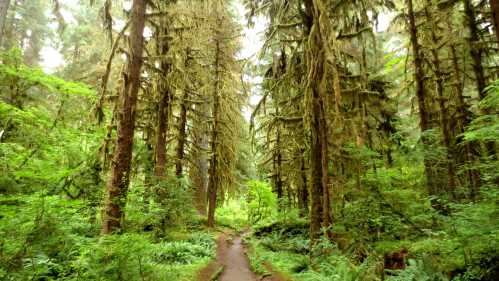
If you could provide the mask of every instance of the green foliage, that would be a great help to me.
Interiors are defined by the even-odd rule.
[[[247,204],[248,212],[248,222],[254,225],[259,223],[266,222],[275,214],[277,206],[277,200],[276,196],[272,191],[272,187],[268,183],[254,180],[248,182],[248,191],[247,196],[248,206]]]
[[[320,281],[333,280],[343,281],[344,280],[356,280],[360,281],[369,280],[380,280],[377,272],[378,262],[374,259],[368,259],[359,265],[354,264],[347,256],[341,254],[334,244],[324,239],[315,249],[321,255],[317,255],[311,260],[309,255],[301,253],[291,248],[284,249],[276,245],[289,243],[285,237],[281,236],[278,238],[273,239],[273,246],[269,247],[270,243],[265,242],[265,240],[250,240],[253,250],[250,254],[250,261],[254,271],[266,273],[266,269],[260,265],[266,263],[271,264],[273,268],[290,276],[295,280],[311,281],[314,280]],[[302,241],[294,244],[308,244],[308,240],[302,237]]]
[[[499,80],[495,80],[487,89],[487,96],[481,100],[478,106],[482,114],[474,119],[463,134],[465,141],[474,145],[481,142],[485,143],[489,146],[497,146],[499,138]],[[473,163],[474,168],[482,172],[482,179],[491,186],[496,186],[499,179],[499,162],[496,155],[495,157],[481,159],[480,163]]]
[[[84,212],[86,205],[82,200],[68,200],[59,196],[48,196],[41,193],[28,196],[0,196],[0,277],[4,280],[143,280],[190,280],[197,270],[208,262],[215,254],[215,244],[213,235],[209,233],[170,229],[170,233],[177,233],[175,238],[162,239],[158,241],[152,235],[139,232],[129,232],[122,235],[109,235],[98,238],[99,226],[92,223],[90,213]],[[136,225],[140,222],[129,222]]]
[[[226,201],[223,205],[216,209],[216,216],[218,225],[231,228],[235,230],[241,230],[247,226],[247,208],[245,203],[243,199],[235,200],[230,200]]]
[[[0,65],[0,84],[2,88],[21,86],[24,91],[35,86],[39,86],[52,93],[58,93],[68,95],[75,95],[90,98],[95,98],[96,96],[95,92],[86,85],[81,83],[67,81],[55,76],[46,74],[40,69],[28,67],[22,63],[22,55],[20,49],[13,49],[8,52],[0,54],[0,60],[3,62]]]
[[[214,256],[214,240],[209,236],[198,236],[190,240],[154,243],[143,234],[126,234],[122,235],[102,236],[98,242],[85,248],[78,263],[78,275],[85,280],[173,280],[167,278],[177,278],[181,280],[193,274],[192,267],[203,265]]]
[[[0,256],[0,268],[6,273],[10,280],[50,280],[70,275],[73,268],[72,263],[78,256],[80,247],[91,241],[88,237],[98,233],[94,226],[90,224],[89,218],[81,210],[86,209],[82,201],[68,201],[58,196],[50,196],[40,193],[29,196],[15,196],[7,197],[2,195],[0,203]]]
[[[34,187],[43,187],[55,192],[64,192],[71,197],[71,193],[80,194],[90,194],[89,179],[94,187],[94,191],[98,190],[99,184],[98,180],[92,181],[92,169],[95,165],[97,148],[103,135],[103,129],[97,129],[85,123],[83,116],[88,116],[88,112],[82,105],[89,104],[94,93],[87,85],[66,81],[51,75],[44,74],[41,70],[28,67],[22,64],[20,50],[13,49],[0,55],[3,62],[0,66],[0,89],[2,93],[0,104],[0,172],[0,191],[6,192],[33,191]],[[53,93],[62,94],[53,97]]]
[[[470,142],[475,141],[489,141],[496,142],[499,138],[499,116],[497,115],[499,108],[499,80],[498,79],[487,88],[487,94],[485,98],[481,100],[479,104],[479,108],[487,113],[480,116],[476,118],[472,121],[464,135],[465,140]]]
[[[421,260],[416,260],[410,259],[408,262],[409,265],[402,271],[393,272],[394,276],[389,276],[384,280],[391,281],[446,281],[449,279],[444,275],[437,272],[427,263]]]

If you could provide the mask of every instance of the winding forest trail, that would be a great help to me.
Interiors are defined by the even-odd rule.
[[[255,273],[251,271],[248,259],[245,253],[246,249],[242,242],[245,233],[236,236],[231,240],[227,234],[220,235],[217,242],[218,249],[217,250],[217,260],[211,263],[205,268],[199,272],[197,280],[200,281],[279,281],[283,281],[287,280],[274,273],[272,276],[258,277]],[[219,278],[214,278],[216,276]]]
[[[253,281],[257,280],[257,276],[251,271],[249,262],[245,254],[245,249],[242,243],[242,235],[238,235],[231,241],[224,239],[224,241],[219,241],[218,246],[218,261],[225,267],[218,281],[233,281],[237,280],[242,281]]]

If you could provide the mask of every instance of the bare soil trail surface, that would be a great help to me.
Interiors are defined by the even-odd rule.
[[[218,248],[219,256],[219,262],[223,263],[224,269],[220,276],[219,281],[254,281],[258,280],[257,276],[251,271],[249,262],[245,253],[245,249],[242,243],[242,236],[241,235],[234,237],[233,241],[227,241],[224,243],[219,243]]]
[[[231,240],[227,234],[221,234],[218,239],[217,260],[209,264],[209,265],[199,272],[197,280],[200,281],[253,281],[285,281],[281,277],[276,274],[276,276],[266,276],[262,278],[251,271],[249,262],[245,252],[246,251],[242,241],[244,234],[240,234],[236,236]]]

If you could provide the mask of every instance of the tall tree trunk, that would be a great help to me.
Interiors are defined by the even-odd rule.
[[[480,45],[480,41],[478,25],[476,20],[475,11],[471,0],[463,0],[464,4],[464,9],[466,18],[466,22],[470,33],[468,38],[467,38],[471,56],[473,62],[472,64],[475,77],[476,86],[480,99],[482,99],[485,97],[486,79],[485,74],[482,63],[483,49]]]
[[[276,126],[278,126],[276,134],[275,153],[274,157],[275,159],[274,171],[275,183],[275,192],[279,201],[279,203],[282,203],[283,195],[283,183],[281,171],[282,171],[282,163],[281,142],[281,131],[279,125]],[[279,114],[278,112],[277,115]]]
[[[299,189],[299,198],[300,216],[304,216],[309,213],[308,212],[308,194],[307,171],[306,167],[305,154],[304,156],[305,150],[301,148],[300,163],[301,185]]]
[[[154,157],[154,151],[152,142],[153,128],[147,127],[145,131],[146,135],[145,141],[146,151],[146,160],[144,166],[144,180],[143,209],[145,213],[149,212],[149,206],[151,198],[151,194],[153,189],[154,179],[153,181]]]
[[[427,21],[430,23],[430,35],[433,45],[430,50],[432,57],[432,64],[433,64],[436,81],[436,88],[440,112],[439,117],[440,125],[443,136],[443,141],[446,148],[447,172],[447,180],[448,190],[453,197],[455,196],[456,180],[456,175],[454,163],[455,163],[453,141],[451,135],[449,124],[450,120],[448,110],[446,106],[446,99],[444,95],[444,76],[441,69],[441,63],[437,47],[432,47],[437,46],[439,42],[438,38],[435,32],[438,27],[434,19],[437,15],[432,15],[429,9],[433,9],[431,0],[426,0],[427,5],[424,10]]]
[[[2,46],[2,42],[4,37],[4,29],[6,24],[7,14],[9,8],[10,2],[10,0],[0,0],[0,47]]]
[[[220,75],[220,58],[221,54],[220,43],[216,38],[215,59],[215,76],[213,98],[213,105],[212,109],[213,117],[211,144],[211,152],[212,156],[211,158],[209,172],[208,195],[208,218],[207,223],[208,227],[213,227],[215,223],[215,213],[217,202],[217,195],[219,187],[219,175],[220,171],[217,170],[219,165],[218,152],[218,132],[220,124]]]
[[[157,84],[158,84],[157,88],[159,96],[159,100],[157,114],[156,145],[155,143],[155,163],[154,174],[159,180],[165,176],[165,170],[167,154],[166,148],[167,140],[167,136],[169,128],[169,121],[171,110],[171,106],[172,94],[169,88],[169,86],[166,80],[166,75],[171,71],[171,66],[169,62],[162,60],[160,66],[162,75],[158,79]],[[168,31],[166,27],[160,27],[160,31],[157,38],[158,42],[157,53],[161,56],[166,56],[169,51],[169,43],[166,38],[167,38]]]
[[[307,105],[305,118],[308,122],[308,128],[310,131],[310,185],[311,208],[310,219],[310,238],[313,244],[316,242],[320,235],[322,227],[329,228],[331,221],[329,215],[329,208],[328,191],[328,146],[327,135],[328,129],[326,121],[326,112],[325,71],[325,65],[326,61],[324,45],[321,30],[320,16],[324,16],[319,7],[324,5],[318,0],[305,0],[305,9],[306,34],[308,38],[306,57],[308,76],[306,95]]]
[[[196,208],[201,215],[206,215],[206,211],[208,178],[208,161],[207,152],[209,148],[207,121],[209,117],[209,105],[206,101],[196,105],[196,111],[198,111],[199,116],[194,119],[193,130],[193,150],[191,153],[193,161],[193,166],[190,170],[190,174],[194,189],[194,201]]]
[[[424,166],[427,188],[432,195],[437,194],[434,178],[434,173],[432,169],[431,164],[427,156],[428,148],[428,140],[425,134],[428,129],[430,129],[426,101],[426,97],[424,77],[423,60],[418,41],[417,28],[413,5],[413,0],[406,0],[406,4],[408,8],[409,28],[410,38],[412,49],[414,65],[415,69],[414,76],[416,87],[416,94],[418,102],[420,122],[420,126],[422,134],[422,140],[424,148]]]
[[[499,42],[499,0],[489,0],[491,9],[492,20],[493,26],[494,24],[495,33],[498,44]]]
[[[158,106],[156,139],[155,152],[155,164],[154,173],[157,178],[161,178],[165,176],[166,156],[166,148],[168,128],[169,121],[170,97],[170,91],[167,89],[162,89],[160,93],[160,100]]]
[[[472,0],[464,0],[464,9],[466,17],[466,21],[470,34],[468,38],[468,44],[470,49],[470,53],[472,58],[473,64],[472,64],[475,76],[476,86],[479,96],[480,100],[486,97],[486,93],[485,89],[487,85],[487,81],[482,63],[483,53],[483,48],[481,45],[479,34],[480,33],[479,26],[476,19],[475,10],[473,5]],[[485,142],[486,155],[496,157],[495,148],[495,142]],[[484,110],[483,113],[488,114],[488,110]]]
[[[462,134],[471,121],[470,111],[463,94],[463,86],[461,82],[459,65],[456,46],[452,44],[449,48],[451,56],[454,80],[454,87],[457,99],[457,109],[459,122],[458,123],[458,134]],[[480,175],[478,171],[472,167],[476,157],[470,144],[467,142],[463,144],[464,151],[463,160],[467,167],[466,170],[466,175],[470,188],[471,197],[475,197],[475,196],[480,184]],[[449,30],[452,35],[452,27],[450,22],[448,23]]]
[[[180,178],[183,174],[183,170],[185,154],[185,151],[184,151],[187,140],[187,117],[189,106],[188,101],[189,93],[191,90],[189,86],[187,86],[183,93],[181,100],[179,121],[178,128],[178,140],[176,152],[176,176]],[[184,64],[185,69],[189,69],[190,66],[193,59],[190,48],[186,48],[186,58]]]
[[[188,92],[184,91],[181,102],[180,108],[180,112],[178,128],[179,132],[178,133],[178,142],[176,150],[176,176],[181,177],[183,173],[183,169],[184,155],[185,155],[184,150],[187,138],[187,127],[186,129],[187,121],[187,107],[188,109],[187,100]]]
[[[130,54],[124,79],[124,85],[120,96],[121,108],[119,116],[117,135],[117,139],[112,167],[111,177],[108,183],[106,191],[106,199],[103,212],[102,233],[107,234],[121,230],[122,227],[123,211],[125,205],[130,177],[135,121],[137,99],[140,86],[140,75],[142,63],[143,41],[143,33],[145,22],[146,0],[134,0],[132,6],[130,24],[129,54]]]

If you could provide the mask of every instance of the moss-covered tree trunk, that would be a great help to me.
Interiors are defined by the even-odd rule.
[[[480,100],[486,97],[486,93],[485,89],[487,85],[487,80],[484,67],[482,63],[484,51],[484,49],[480,40],[480,33],[479,24],[476,17],[475,9],[471,0],[464,0],[464,10],[466,18],[466,22],[468,29],[470,33],[467,38],[468,42],[468,46],[470,50],[470,54],[472,59],[472,65],[475,76],[476,89],[477,89]],[[496,157],[496,151],[494,142],[486,142],[485,145],[486,151],[486,155]],[[488,110],[484,110],[486,115]]]
[[[472,61],[472,65],[475,76],[475,80],[476,86],[480,99],[485,98],[486,79],[485,74],[482,63],[483,49],[480,45],[479,29],[477,23],[475,12],[473,5],[471,0],[463,0],[464,4],[464,8],[466,19],[466,23],[468,27],[469,32],[469,36],[467,38]]]
[[[166,143],[167,145],[167,136],[169,128],[169,119],[171,111],[171,106],[172,94],[166,79],[166,75],[170,72],[171,66],[169,62],[164,58],[160,62],[161,75],[157,79],[157,89],[159,97],[157,112],[157,126],[156,131],[155,154],[155,164],[154,173],[157,178],[162,178],[165,174],[165,169],[167,158]],[[160,27],[157,39],[158,41],[157,52],[159,56],[164,57],[167,55],[169,51],[169,42],[166,40],[168,32],[166,27]]]
[[[305,0],[305,9],[306,34],[308,38],[306,54],[307,74],[305,120],[307,120],[307,126],[310,131],[310,163],[309,167],[310,181],[309,179],[310,189],[311,208],[310,215],[310,236],[312,244],[319,238],[322,227],[327,228],[330,226],[329,208],[328,191],[328,144],[327,135],[328,129],[326,121],[326,82],[325,67],[326,59],[321,24],[320,20],[327,16],[320,7],[324,4],[319,0]]]
[[[457,134],[461,134],[465,132],[466,127],[470,124],[472,118],[471,116],[471,112],[464,96],[463,89],[463,84],[461,80],[461,72],[459,64],[459,60],[456,49],[457,47],[455,43],[449,45],[452,68],[452,73],[454,89],[458,115],[458,121]],[[463,146],[464,154],[461,161],[467,166],[466,171],[466,176],[470,189],[470,193],[472,197],[475,197],[480,184],[480,175],[479,171],[472,167],[477,155],[474,151],[470,142],[462,143]],[[447,20],[447,26],[450,34],[453,34],[453,29],[451,21]]]
[[[213,119],[211,139],[211,150],[212,156],[210,161],[208,189],[208,218],[207,223],[208,227],[213,227],[215,222],[215,211],[217,203],[217,196],[219,184],[219,178],[218,174],[222,171],[217,170],[219,166],[218,151],[219,147],[218,134],[221,125],[220,120],[220,60],[221,52],[220,43],[216,37],[215,58],[215,74],[212,109]]]
[[[418,103],[420,124],[420,128],[422,133],[422,140],[424,148],[424,166],[427,188],[430,194],[436,194],[437,192],[435,184],[434,173],[430,162],[427,156],[429,142],[425,134],[428,129],[430,129],[429,122],[429,117],[427,109],[427,98],[425,88],[425,78],[423,66],[423,57],[418,40],[418,33],[415,14],[412,0],[406,0],[406,4],[408,8],[408,13],[409,25],[408,25],[411,44],[414,67],[414,78],[416,86],[416,95]]]
[[[1,47],[4,35],[4,30],[6,22],[7,14],[10,4],[10,0],[0,0],[0,45]]]
[[[283,198],[283,194],[284,190],[283,191],[282,167],[283,165],[282,152],[281,133],[280,124],[277,124],[276,135],[275,151],[274,160],[274,180],[275,178],[274,190],[280,203],[282,203],[281,202]],[[277,115],[279,115],[278,111],[277,110]]]
[[[183,166],[185,155],[185,151],[184,151],[187,139],[187,112],[188,106],[187,102],[188,92],[189,91],[185,90],[182,96],[181,100],[180,109],[180,113],[178,127],[178,141],[176,151],[176,176],[180,178],[183,174]]]
[[[304,156],[305,150],[303,149],[299,151],[301,152],[300,159],[300,168],[301,184],[299,188],[299,194],[298,198],[300,210],[300,214],[301,216],[305,216],[309,212],[308,208],[308,183],[307,174],[308,172],[306,168],[305,154]]]
[[[206,215],[207,199],[208,173],[208,155],[209,145],[208,128],[209,108],[209,104],[207,101],[203,101],[199,104],[195,105],[195,110],[197,113],[193,123],[193,144],[191,152],[192,166],[189,171],[193,187],[193,198],[195,206],[199,214]]]
[[[102,222],[102,234],[108,234],[114,232],[120,231],[122,227],[123,210],[125,205],[130,177],[135,121],[137,99],[140,86],[140,74],[142,65],[143,39],[143,33],[145,22],[146,0],[134,0],[132,5],[129,44],[129,56],[126,71],[124,74],[124,84],[120,96],[120,111],[118,122],[117,138],[112,166],[111,178],[108,183],[106,191],[106,198],[104,206]]]
[[[489,0],[490,5],[491,9],[492,23],[494,27],[496,37],[498,44],[499,42],[499,0]]]
[[[449,125],[450,117],[446,103],[446,98],[444,94],[444,76],[441,65],[442,65],[437,46],[439,44],[439,40],[435,30],[438,30],[438,26],[435,20],[435,15],[433,15],[430,9],[433,9],[431,0],[426,0],[427,5],[424,10],[426,19],[430,24],[430,28],[429,30],[432,43],[432,47],[429,49],[432,57],[433,70],[435,77],[436,89],[440,113],[439,116],[440,125],[443,137],[444,145],[446,149],[447,171],[447,189],[453,197],[455,195],[456,179],[454,152],[453,142]]]

